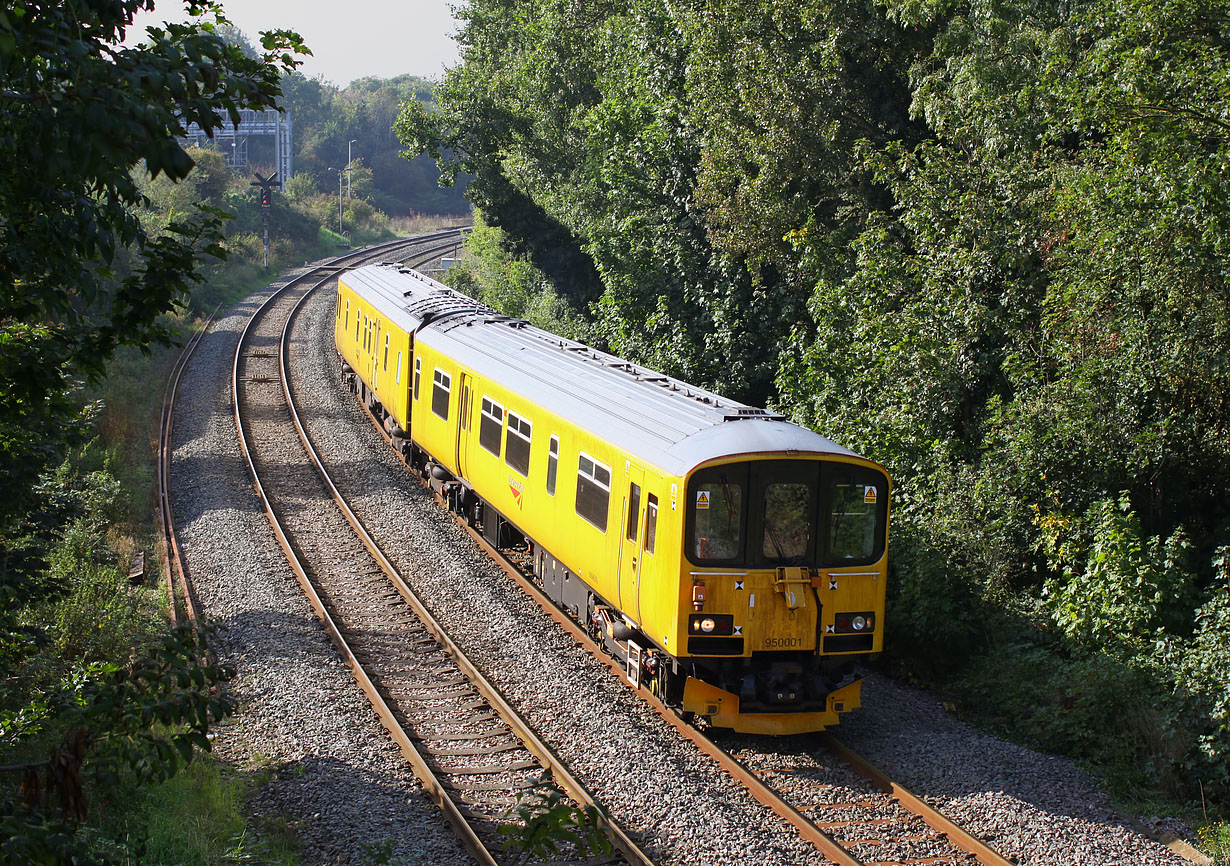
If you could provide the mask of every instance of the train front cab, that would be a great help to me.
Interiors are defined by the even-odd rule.
[[[695,469],[687,479],[680,583],[677,657],[689,674],[682,693],[682,710],[706,717],[716,726],[750,733],[787,734],[818,730],[836,724],[840,713],[859,707],[861,682],[852,675],[852,662],[882,649],[888,519],[889,479],[880,466],[857,458],[784,455],[779,458],[722,461]]]

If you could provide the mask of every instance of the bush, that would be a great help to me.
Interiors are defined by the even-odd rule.
[[[1198,831],[1202,849],[1213,859],[1211,866],[1230,866],[1230,824],[1218,821],[1203,827]]]
[[[1137,654],[1148,652],[1165,633],[1181,633],[1187,626],[1187,615],[1195,598],[1194,579],[1189,566],[1192,548],[1181,527],[1165,540],[1142,538],[1141,524],[1125,492],[1117,501],[1103,500],[1094,504],[1080,520],[1062,520],[1053,516],[1041,517],[1043,542],[1048,559],[1063,578],[1047,580],[1043,597],[1047,610],[1068,637],[1090,647]]]
[[[1230,676],[1227,672],[1230,667],[1230,579],[1226,576],[1227,548],[1221,548],[1217,560],[1223,583],[1208,602],[1196,611],[1196,631],[1191,641],[1177,648],[1172,655],[1176,676],[1176,691],[1182,699],[1182,720],[1184,728],[1192,733],[1195,747],[1183,766],[1185,770],[1204,780],[1206,793],[1224,800],[1230,799]]]

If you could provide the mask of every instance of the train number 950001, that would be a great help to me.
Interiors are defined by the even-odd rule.
[[[803,639],[799,637],[770,637],[765,638],[763,646],[766,648],[784,648],[801,647],[803,643]]]

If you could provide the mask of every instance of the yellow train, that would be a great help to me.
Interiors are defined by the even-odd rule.
[[[860,703],[860,686],[850,662],[882,649],[890,480],[882,467],[769,411],[753,408],[511,319],[408,268],[384,263],[355,269],[338,279],[335,338],[346,381],[382,421],[407,459],[496,546],[531,551],[534,574],[549,596],[627,664],[628,674],[681,712],[707,717],[713,725],[743,732],[783,734],[820,730]]]

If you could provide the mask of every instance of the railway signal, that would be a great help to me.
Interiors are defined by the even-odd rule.
[[[260,173],[254,172],[255,179],[250,184],[260,188],[260,201],[262,217],[264,246],[264,267],[267,272],[269,261],[269,216],[271,205],[273,185],[278,182],[277,172],[272,173],[268,178],[262,177]]]

